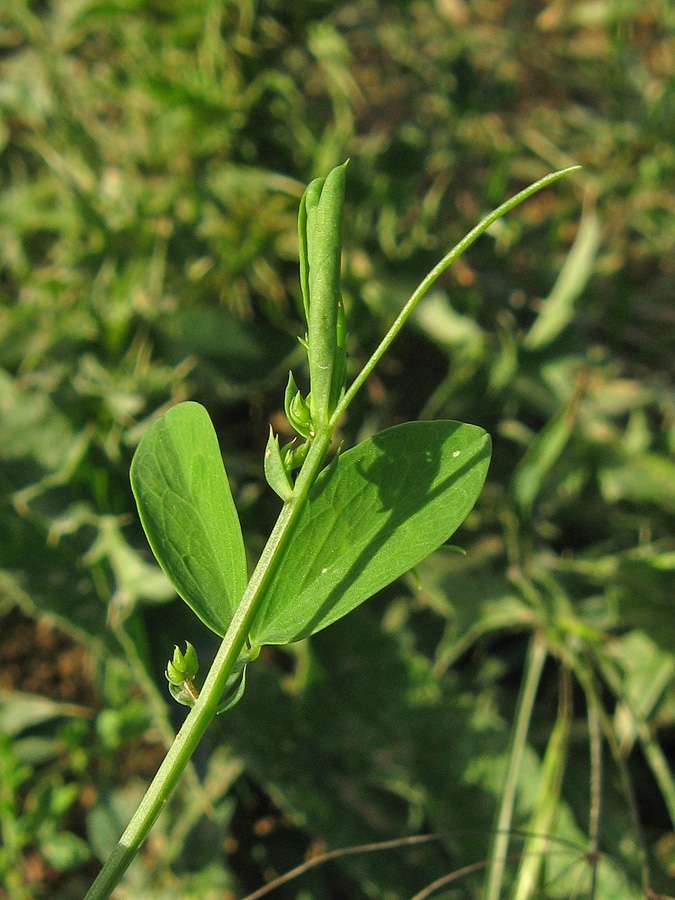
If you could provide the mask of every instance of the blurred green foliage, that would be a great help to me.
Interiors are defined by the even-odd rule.
[[[487,858],[529,635],[542,634],[548,652],[518,784],[512,827],[553,835],[547,850],[515,832],[506,874],[515,898],[589,896],[597,749],[587,719],[604,733],[597,898],[639,897],[642,847],[654,890],[673,894],[675,795],[670,767],[675,729],[675,424],[673,283],[675,276],[675,14],[668,0],[435,0],[324,2],[320,0],[148,0],[9,0],[0,11],[0,630],[0,874],[9,897],[79,897],[125,825],[181,715],[164,692],[162,672],[175,644],[189,638],[205,658],[214,648],[207,631],[178,604],[142,538],[128,482],[130,457],[151,418],[187,396],[205,403],[215,419],[251,557],[255,558],[279,508],[261,470],[269,420],[281,430],[284,386],[301,328],[296,213],[303,186],[349,156],[343,271],[352,375],[423,274],[487,209],[550,169],[578,161],[585,171],[517,210],[444,276],[342,427],[347,444],[406,418],[454,418],[484,426],[494,437],[493,463],[482,499],[457,537],[467,556],[441,551],[408,577],[328,631],[255,663],[243,702],[214,728],[120,894],[142,898],[239,896],[322,849],[438,829],[443,839],[420,849],[347,857],[278,890],[277,897],[407,897],[451,871]],[[94,699],[51,695],[12,660],[15,606],[32,619],[54,623],[87,651]],[[480,869],[438,896],[478,896],[486,874]]]

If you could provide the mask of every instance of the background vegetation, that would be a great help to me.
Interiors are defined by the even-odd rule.
[[[410,898],[437,878],[488,858],[523,674],[543,666],[528,736],[516,791],[505,879],[516,897],[633,899],[647,889],[672,894],[675,869],[675,789],[669,764],[675,745],[675,366],[675,15],[669,0],[423,0],[327,2],[320,0],[9,0],[0,13],[0,678],[0,894],[15,900],[81,897],[127,821],[183,715],[169,699],[162,672],[174,644],[189,639],[206,661],[214,639],[178,601],[148,552],[129,489],[128,466],[141,434],[158,411],[188,396],[205,404],[215,420],[253,563],[277,513],[278,501],[265,486],[261,462],[270,420],[281,431],[285,379],[300,357],[296,211],[304,184],[350,156],[344,262],[351,365],[355,371],[420,277],[486,210],[545,172],[578,161],[585,170],[519,208],[447,273],[342,426],[347,444],[407,418],[446,417],[480,424],[493,434],[494,456],[484,495],[455,540],[467,556],[442,550],[411,575],[323,634],[255,662],[244,700],[217,723],[118,894],[119,898],[237,898],[322,850],[429,831],[443,836],[425,846],[344,857],[278,889],[277,898]],[[434,897],[478,897],[487,876],[479,867]],[[521,832],[553,835],[546,847]]]

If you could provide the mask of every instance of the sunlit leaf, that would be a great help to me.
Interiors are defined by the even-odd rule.
[[[267,597],[250,635],[255,645],[285,643],[307,636],[337,620],[425,558],[451,536],[473,507],[485,479],[490,457],[490,438],[480,427],[449,421],[408,423],[388,429],[347,452],[320,477],[302,513],[287,553],[268,590]]]
[[[141,520],[153,552],[177,592],[215,633],[224,634],[246,586],[247,578],[246,558],[239,520],[229,486],[214,428],[204,407],[194,402],[185,402],[174,407],[152,425],[139,444],[131,466],[131,481]]]

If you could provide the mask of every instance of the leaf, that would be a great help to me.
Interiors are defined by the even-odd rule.
[[[642,629],[662,650],[675,655],[675,597],[672,590],[675,579],[675,552],[667,551],[660,553],[652,551],[643,558],[633,558],[629,554],[620,559],[610,586],[616,593],[623,627]]]
[[[548,298],[542,302],[538,316],[524,340],[524,346],[530,350],[537,350],[547,346],[556,339],[573,319],[575,302],[583,291],[592,274],[601,235],[600,223],[593,201],[584,210],[575,240],[556,282]]]
[[[344,454],[320,476],[299,519],[286,555],[272,580],[250,635],[254,645],[287,643],[306,637],[334,622],[424,559],[454,533],[472,508],[485,481],[490,457],[490,438],[481,427],[450,421],[408,423],[386,430]]]
[[[40,842],[40,849],[46,861],[58,871],[62,872],[87,862],[92,855],[88,845],[83,839],[68,831],[64,831],[50,835]]]
[[[142,523],[152,550],[165,573],[178,593],[208,627],[221,636],[225,633],[247,583],[246,557],[240,524],[226,475],[215,431],[205,407],[193,402],[184,402],[174,407],[152,425],[140,442],[131,465],[131,482]]]
[[[571,398],[535,437],[515,470],[512,483],[512,491],[517,504],[526,517],[531,514],[535,501],[539,495],[546,478],[560,457],[572,434],[576,423],[576,414],[580,397],[576,391]]]
[[[69,453],[76,441],[76,437],[66,416],[59,411],[46,392],[37,388],[31,389],[22,388],[19,379],[14,379],[0,368],[0,406],[2,410],[0,421],[0,460],[32,459],[43,469],[54,472],[66,465]]]
[[[0,732],[7,736],[13,737],[57,719],[87,715],[87,709],[71,703],[58,702],[42,696],[21,691],[0,689]]]
[[[191,309],[181,309],[159,318],[157,323],[162,347],[169,360],[177,363],[189,356],[195,356],[202,361],[196,374],[199,379],[204,377],[203,369],[208,372],[211,366],[217,367],[217,379],[226,381],[231,391],[247,390],[251,382],[258,382],[277,367],[296,349],[297,341],[284,332],[269,326],[263,320],[250,323],[242,320],[226,309],[201,304],[196,312]]]
[[[436,646],[435,663],[436,671],[444,671],[481,638],[485,635],[507,631],[518,632],[529,631],[536,626],[535,614],[515,589],[513,583],[497,569],[494,558],[495,547],[488,541],[475,543],[465,557],[444,548],[415,568],[423,591],[417,601],[441,617],[443,622],[443,635]]]
[[[675,462],[664,455],[650,452],[633,456],[623,460],[615,465],[608,465],[601,468],[598,473],[601,490],[608,503],[615,503],[624,500],[631,503],[642,504],[656,504],[668,513],[675,513]]]

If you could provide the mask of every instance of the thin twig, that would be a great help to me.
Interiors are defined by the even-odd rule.
[[[360,845],[328,851],[301,864],[270,882],[247,896],[242,900],[257,900],[273,890],[314,868],[332,860],[362,853],[399,848],[405,846],[411,846],[426,843],[440,839],[443,835],[437,834],[411,836],[379,842]]]

